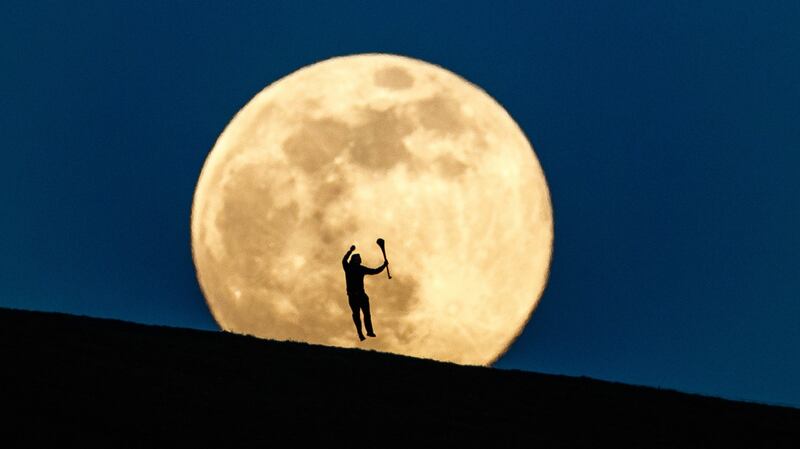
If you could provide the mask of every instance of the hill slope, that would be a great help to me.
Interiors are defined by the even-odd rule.
[[[585,379],[463,366],[379,353],[264,340],[224,333],[160,327],[58,314],[0,309],[2,406],[11,415],[2,421],[6,443],[53,446],[74,443],[112,447],[143,446],[250,447],[286,441],[378,447],[414,444],[490,444],[494,447],[516,446],[535,447],[682,447],[796,447],[800,439],[800,410],[745,403]]]

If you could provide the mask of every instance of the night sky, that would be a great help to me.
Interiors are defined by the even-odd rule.
[[[217,329],[196,282],[190,247],[190,212],[194,187],[206,156],[233,115],[263,87],[303,66],[334,56],[366,52],[398,53],[441,65],[483,88],[507,109],[531,140],[547,177],[554,207],[555,241],[550,283],[530,323],[496,367],[590,377],[740,399],[800,406],[800,85],[800,1],[627,2],[512,2],[474,7],[473,2],[348,2],[337,5],[327,2],[147,2],[3,2],[0,8],[1,99],[0,120],[4,146],[0,194],[5,212],[0,223],[0,307],[61,312],[202,329]]]

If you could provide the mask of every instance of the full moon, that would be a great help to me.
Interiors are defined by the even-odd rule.
[[[442,67],[411,58],[384,54],[364,54],[334,58],[309,65],[271,84],[249,101],[228,124],[206,159],[195,190],[191,220],[192,253],[199,283],[215,320],[226,331],[279,340],[290,340],[342,347],[357,347],[466,364],[489,364],[502,355],[526,324],[543,292],[549,272],[553,237],[552,207],[545,176],[529,141],[504,108],[478,87]],[[392,279],[385,272],[364,278],[377,337],[360,343],[351,317],[341,259],[353,243],[365,266],[379,267],[384,261],[375,239],[384,238]]]

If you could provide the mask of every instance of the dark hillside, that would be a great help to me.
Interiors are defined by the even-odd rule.
[[[308,443],[371,448],[415,444],[421,447],[482,444],[491,447],[624,447],[647,448],[740,447],[745,448],[800,447],[800,410],[753,404],[586,379],[463,366],[379,353],[264,340],[224,333],[151,326],[58,314],[0,309],[0,349],[2,356],[3,447],[22,445],[40,447],[86,446],[121,447],[162,447],[172,445],[214,448],[267,446],[286,441],[298,448]]]

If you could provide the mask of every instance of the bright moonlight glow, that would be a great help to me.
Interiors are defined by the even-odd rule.
[[[231,121],[208,156],[196,188],[191,219],[193,256],[200,285],[216,321],[225,330],[262,337],[349,347],[360,347],[469,364],[488,364],[501,355],[525,325],[545,286],[551,257],[553,232],[550,198],[543,172],[527,139],[508,113],[481,89],[439,66],[408,58],[380,53],[330,59],[298,70],[261,91]],[[383,274],[365,278],[377,338],[359,342],[351,319],[340,260],[351,244],[355,244],[365,266],[378,267],[383,259],[375,239],[385,238],[392,279]]]

